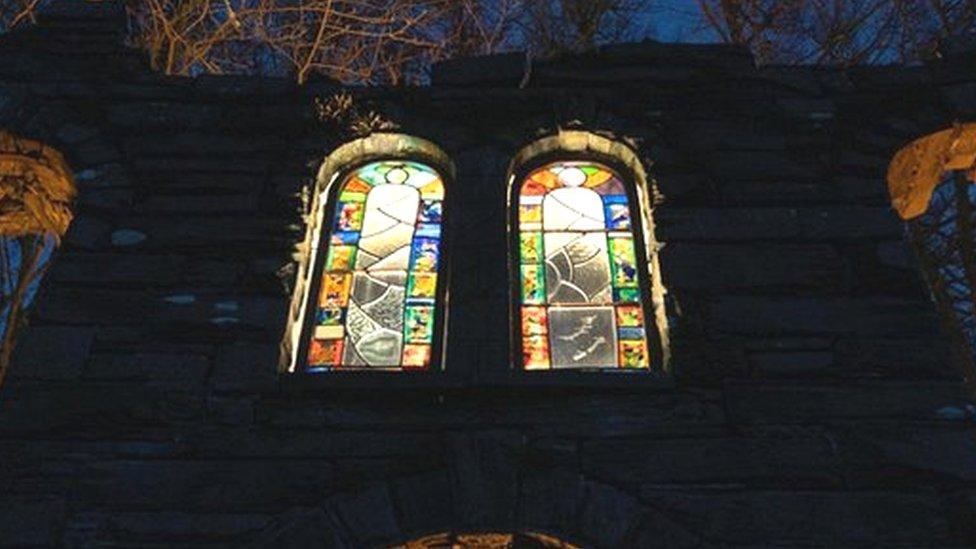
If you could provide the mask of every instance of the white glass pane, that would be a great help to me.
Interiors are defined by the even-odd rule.
[[[548,303],[580,303],[603,304],[612,302],[610,266],[605,233],[544,233],[544,245],[546,252],[546,284]]]
[[[362,364],[380,366],[390,366],[399,364],[402,342],[404,299],[405,295],[406,271],[383,271],[369,273],[357,272],[353,274],[352,292],[346,322],[348,337],[343,362],[347,364]]]
[[[358,269],[370,268],[373,264],[396,254],[396,256],[383,264],[385,269],[406,269],[408,255],[400,251],[405,248],[409,250],[419,206],[420,198],[418,191],[412,187],[401,185],[379,185],[370,191],[367,200],[360,242],[360,249],[357,264]]]
[[[552,367],[557,368],[588,367],[616,367],[616,336],[614,328],[614,307],[551,307],[548,312],[550,324],[550,339],[552,347]]]
[[[559,188],[548,193],[545,197],[543,204],[543,218],[544,230],[548,231],[583,230],[603,230],[605,227],[603,202],[600,196],[589,188]]]

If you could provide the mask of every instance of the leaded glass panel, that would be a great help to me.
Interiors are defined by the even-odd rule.
[[[307,365],[309,372],[339,369],[423,369],[429,367],[433,358],[440,263],[444,189],[441,177],[430,167],[415,162],[383,161],[365,165],[347,176],[337,192],[334,213],[324,245],[324,261],[312,328],[309,335]]]
[[[521,306],[521,342],[524,369],[600,368],[650,368],[650,359],[637,252],[630,199],[620,178],[606,166],[592,162],[566,161],[550,164],[531,172],[519,188],[517,221],[518,225],[519,295]]]

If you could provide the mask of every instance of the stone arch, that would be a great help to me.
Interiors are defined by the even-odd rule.
[[[974,289],[972,281],[976,275],[976,258],[973,253],[976,230],[973,211],[976,206],[976,196],[973,185],[976,181],[976,123],[955,125],[912,141],[894,155],[888,169],[887,180],[892,206],[904,222],[906,239],[914,250],[923,278],[928,285],[944,330],[952,342],[953,355],[970,387],[976,388],[976,315],[973,311]]]
[[[0,88],[0,134],[9,170],[23,169],[33,173],[35,184],[46,187],[47,214],[43,215],[45,227],[25,228],[24,233],[39,234],[38,229],[57,236],[58,241],[66,230],[65,240],[84,246],[106,236],[109,230],[109,223],[97,218],[97,214],[76,215],[78,203],[88,200],[85,188],[114,186],[126,188],[131,186],[131,179],[120,161],[122,157],[114,146],[107,142],[97,129],[80,121],[64,104],[40,99],[29,88],[3,84]],[[37,291],[32,307],[43,301],[44,291]],[[4,356],[12,350],[13,343],[8,341],[4,348]],[[54,248],[45,252],[49,258]]]
[[[522,479],[502,482],[508,497],[498,497],[497,482],[490,486],[478,473],[460,478],[448,471],[439,471],[372,484],[330,496],[319,506],[292,509],[284,512],[250,542],[253,547],[280,546],[288,547],[325,546],[339,548],[398,548],[410,541],[450,533],[508,533],[531,534],[581,548],[646,547],[699,547],[703,541],[680,522],[680,518],[610,485],[587,479],[570,470],[550,469],[525,471]]]
[[[580,129],[560,129],[556,133],[539,138],[522,147],[513,157],[508,169],[507,192],[510,202],[517,174],[524,172],[526,168],[547,159],[582,157],[593,159],[618,171],[635,189],[642,231],[641,238],[644,244],[650,278],[652,307],[658,334],[658,343],[665,371],[669,371],[671,354],[667,310],[665,302],[666,291],[661,275],[658,253],[660,246],[656,238],[653,211],[658,194],[655,181],[649,177],[634,145],[630,143],[592,131]],[[508,202],[507,210],[511,211],[514,205]]]
[[[389,132],[377,132],[346,143],[334,150],[327,156],[320,168],[305,212],[306,232],[303,241],[298,244],[294,257],[296,268],[295,283],[279,360],[279,372],[291,371],[297,355],[302,324],[308,299],[310,274],[315,264],[315,252],[332,189],[350,169],[380,159],[415,160],[436,169],[445,179],[448,186],[455,180],[455,169],[450,157],[434,143],[412,135]]]

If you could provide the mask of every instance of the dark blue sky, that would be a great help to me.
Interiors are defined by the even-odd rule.
[[[644,35],[658,40],[672,42],[694,42],[715,41],[715,35],[701,23],[700,12],[696,0],[654,0],[641,30]]]

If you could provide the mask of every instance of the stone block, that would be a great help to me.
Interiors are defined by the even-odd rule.
[[[605,485],[587,481],[582,484],[582,496],[580,506],[579,529],[587,539],[599,547],[623,547],[627,535],[641,517],[640,508],[637,500],[626,494]]]
[[[728,382],[725,389],[727,411],[732,423],[748,423],[783,424],[848,419],[937,420],[939,410],[946,407],[964,407],[973,400],[961,384],[917,381],[913,382],[849,382],[843,386],[800,384],[773,384]]]
[[[494,84],[507,84],[513,86],[518,84],[523,77],[526,67],[526,55],[522,53],[510,53],[480,57],[450,60],[441,62],[433,65],[431,78],[434,86],[462,86]]]
[[[673,516],[680,516],[684,525],[698,534],[711,546],[846,546],[875,545],[934,546],[951,544],[952,540],[940,501],[934,492],[907,493],[893,492],[859,492],[853,493],[752,491],[704,494],[692,494],[649,489],[642,492],[642,500],[654,508]]]
[[[78,495],[86,505],[96,504],[108,509],[135,511],[165,508],[178,508],[187,512],[218,511],[222,513],[273,513],[288,505],[310,505],[318,502],[329,490],[335,480],[334,467],[324,460],[295,460],[284,463],[266,460],[242,460],[224,461],[202,460],[156,460],[150,461],[113,460],[86,462],[78,468]]]
[[[759,377],[798,377],[825,376],[836,372],[836,357],[833,351],[790,351],[788,352],[754,352],[749,354],[749,363]]]
[[[72,382],[68,384],[23,384],[8,393],[2,401],[0,432],[11,436],[45,435],[68,432],[77,437],[103,435],[107,433],[138,432],[155,427],[166,427],[200,420],[204,415],[204,399],[202,394],[144,383],[84,383]]]
[[[60,545],[60,532],[65,520],[67,508],[64,498],[28,496],[15,496],[8,494],[0,500],[0,539],[3,544],[11,547],[30,546],[40,546],[51,547]]]
[[[202,384],[204,379],[209,373],[211,360],[206,356],[197,354],[160,353],[100,353],[92,354],[84,376],[89,379],[129,381],[151,381],[172,383],[176,385],[194,386]]]
[[[249,514],[193,513],[178,511],[149,511],[136,513],[118,512],[108,512],[96,513],[88,519],[94,521],[96,533],[89,542],[94,545],[128,545],[144,543],[150,541],[154,543],[179,545],[187,540],[207,540],[207,542],[239,545],[252,539],[271,524],[273,518],[268,514]]]
[[[391,497],[395,508],[400,530],[405,539],[415,539],[436,532],[450,531],[455,523],[454,505],[451,494],[451,483],[449,474],[445,471],[436,471],[394,480],[391,484]]]
[[[340,533],[340,528],[321,507],[293,507],[279,514],[270,525],[243,546],[256,549],[268,547],[274,547],[284,549],[300,549],[310,547],[325,547],[339,549],[343,549],[354,546],[347,543]]]
[[[245,391],[266,390],[274,388],[277,380],[277,371],[279,355],[279,349],[277,345],[263,345],[248,343],[237,343],[222,346],[219,348],[212,377],[214,388],[220,391],[241,390]]]
[[[631,486],[646,484],[666,485],[697,484],[768,486],[841,486],[843,477],[841,463],[825,439],[808,437],[757,438],[752,437],[697,438],[678,439],[595,439],[584,444],[582,464],[589,476]]]
[[[896,338],[908,335],[934,335],[938,333],[938,324],[930,305],[924,301],[881,297],[753,297],[735,296],[717,298],[708,304],[709,319],[706,327],[720,333],[747,335],[822,335],[855,334],[878,337],[885,336]]]
[[[518,463],[522,442],[518,433],[506,431],[482,432],[451,435],[448,441],[452,500],[454,504],[459,527],[477,531],[492,528],[508,529],[513,527],[515,516],[515,503],[517,499]]]
[[[931,479],[940,479],[951,484],[972,482],[976,477],[975,457],[976,453],[976,436],[971,429],[919,424],[890,424],[860,424],[844,426],[838,434],[839,449],[850,471],[850,478],[856,485],[864,487],[891,487],[903,485],[907,487]]]
[[[692,290],[717,294],[737,290],[761,289],[765,294],[786,290],[792,293],[798,290],[835,290],[843,285],[844,265],[840,255],[831,246],[812,244],[714,244],[685,242],[676,242],[663,248],[660,259],[666,286],[673,289]]]
[[[90,253],[68,252],[59,254],[54,261],[46,278],[50,281],[62,283],[77,283],[110,285],[114,288],[144,288],[148,285],[163,286],[175,284],[179,279],[187,260],[185,256],[171,255],[154,255],[134,253]]]
[[[390,546],[402,540],[387,484],[372,484],[353,493],[342,493],[329,498],[324,506],[327,513],[336,517],[336,523],[342,524],[349,537],[358,547]]]
[[[11,362],[11,375],[19,379],[62,380],[78,379],[90,354],[95,330],[85,327],[42,325],[29,326],[19,336],[17,346]]]

